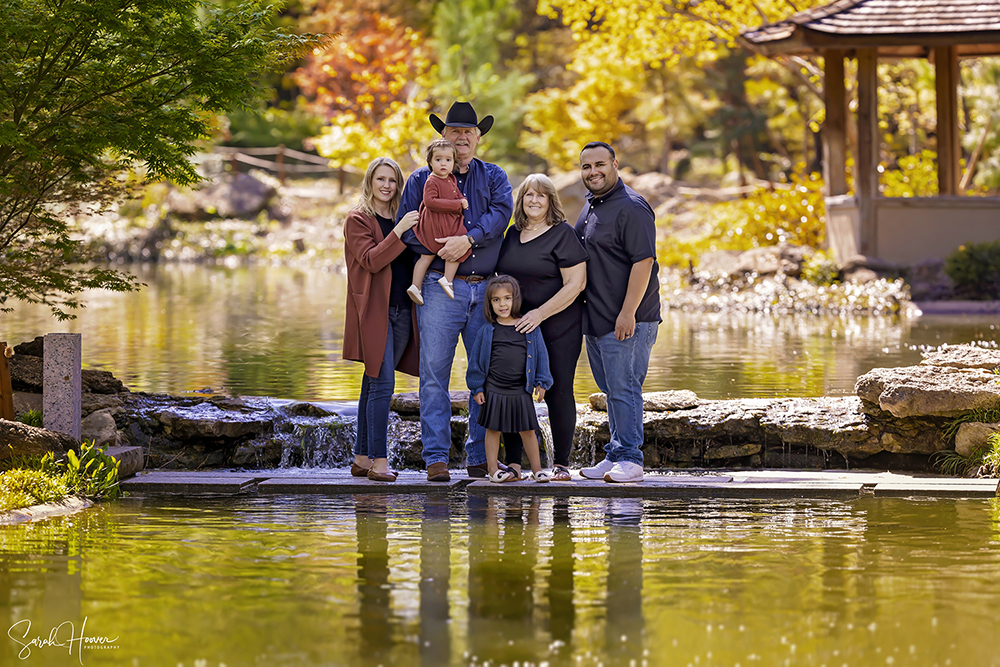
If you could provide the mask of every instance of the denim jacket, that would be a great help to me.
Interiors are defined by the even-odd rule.
[[[551,387],[553,382],[550,372],[547,350],[539,328],[535,328],[532,332],[525,334],[527,341],[526,372],[526,393],[532,394],[535,387],[539,386],[547,390]],[[487,323],[479,331],[469,355],[467,378],[467,384],[473,395],[484,391],[484,386],[489,369],[494,329],[492,324]]]

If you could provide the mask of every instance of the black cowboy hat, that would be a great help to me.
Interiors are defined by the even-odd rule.
[[[435,114],[430,114],[429,119],[432,126],[438,133],[443,133],[444,127],[477,127],[482,135],[487,134],[494,124],[494,118],[491,114],[486,116],[478,122],[476,113],[472,105],[467,102],[454,102],[443,121]]]

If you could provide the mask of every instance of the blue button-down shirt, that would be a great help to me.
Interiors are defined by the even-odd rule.
[[[470,257],[460,264],[457,275],[476,275],[489,276],[495,272],[504,233],[509,224],[513,210],[512,189],[506,173],[499,166],[473,158],[465,174],[457,175],[460,188],[470,207],[464,211],[464,224],[474,241]],[[418,210],[423,197],[423,187],[430,173],[429,167],[421,167],[412,173],[407,180],[402,195],[398,218],[402,218],[407,212]],[[422,246],[411,229],[403,235],[402,240],[413,249],[422,254],[429,254],[427,249]],[[444,261],[439,257],[432,262],[430,270],[442,272],[444,268]]]

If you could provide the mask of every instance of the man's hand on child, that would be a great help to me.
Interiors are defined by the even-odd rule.
[[[485,403],[485,399],[484,392],[478,392],[472,397],[478,405],[482,405]]]

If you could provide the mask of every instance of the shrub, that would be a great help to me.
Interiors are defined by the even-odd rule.
[[[17,417],[17,421],[30,426],[41,428],[43,427],[43,413],[39,410],[31,409]]]
[[[758,187],[743,198],[707,205],[696,203],[688,208],[692,217],[708,221],[700,235],[682,240],[671,234],[658,250],[658,257],[664,265],[686,265],[690,259],[696,262],[699,255],[717,250],[744,250],[783,243],[821,248],[825,238],[825,205],[822,180],[817,173],[805,177],[793,172],[785,182]]]
[[[945,259],[945,272],[955,285],[956,296],[978,300],[994,299],[1000,291],[1000,240],[975,244],[962,245]]]
[[[0,474],[0,510],[4,511],[62,499],[67,495],[66,484],[60,479],[40,470],[17,469],[8,471]]]

